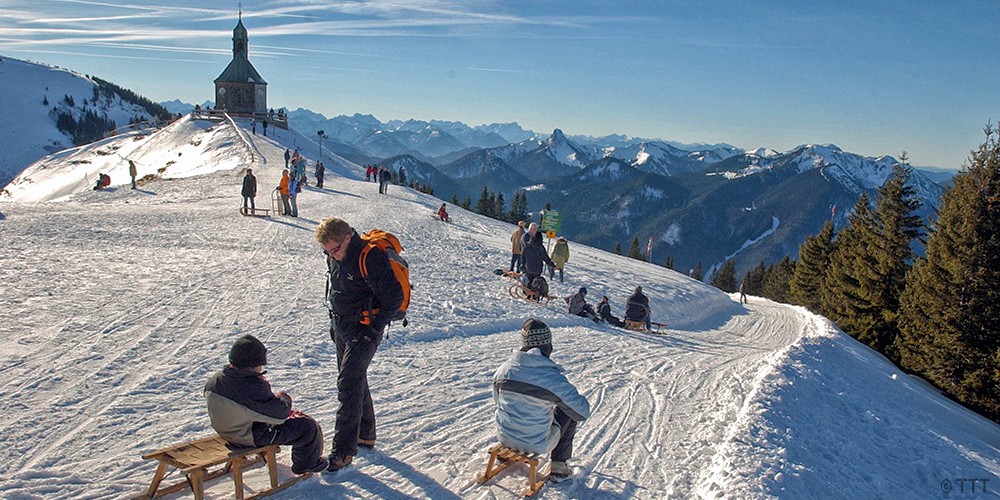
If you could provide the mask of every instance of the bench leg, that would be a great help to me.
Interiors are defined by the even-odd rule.
[[[269,448],[266,452],[266,458],[263,454],[261,458],[265,459],[267,463],[270,480],[272,488],[276,488],[279,484],[276,463],[276,457],[275,452],[273,448]]]
[[[196,500],[204,500],[204,470],[198,470],[193,472],[188,476],[194,496]]]
[[[538,466],[538,459],[533,459],[529,461],[529,483],[528,487],[523,494],[524,496],[529,497],[535,495],[541,489],[545,482],[545,479],[535,480],[538,476],[537,472]]]
[[[481,484],[484,483],[504,470],[511,465],[515,461],[506,461],[500,464],[496,465],[497,456],[501,449],[500,447],[496,447],[490,451],[490,456],[487,467],[486,472],[476,480]]]
[[[234,482],[235,492],[235,498],[238,500],[243,500],[244,496],[243,477],[243,472],[242,468],[243,462],[243,457],[239,456],[230,460],[232,477]]]
[[[164,478],[169,465],[166,461],[161,460],[155,473],[154,477],[146,494],[147,498],[154,498],[161,482]]]

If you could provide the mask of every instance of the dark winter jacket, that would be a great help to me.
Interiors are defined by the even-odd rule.
[[[538,275],[542,273],[543,267],[543,262],[550,266],[554,265],[543,246],[540,232],[537,232],[535,238],[531,238],[530,242],[526,243],[522,251],[522,256],[524,268],[526,273],[534,275]],[[530,233],[525,234],[530,236]]]
[[[325,173],[325,167],[321,162],[317,162],[315,170],[315,175],[317,179],[321,179],[324,177]]]
[[[386,325],[401,307],[404,297],[402,289],[391,268],[388,257],[385,252],[375,248],[369,251],[366,259],[367,279],[361,276],[359,261],[362,248],[367,245],[355,231],[351,238],[346,254],[341,262],[333,261],[332,277],[329,298],[335,317],[335,327],[338,334],[347,335],[355,335],[365,330],[365,325],[360,323],[362,314],[372,310],[379,310],[370,323],[376,334],[380,334]]]
[[[256,177],[251,173],[247,173],[243,180],[242,192],[242,196],[249,197],[255,197],[257,188]]]
[[[637,287],[632,296],[630,296],[627,302],[626,317],[628,320],[645,322],[650,318],[651,312],[648,299],[642,292],[641,287]]]
[[[622,321],[611,313],[609,302],[603,300],[598,303],[597,310],[600,318],[612,325],[621,327],[623,325]]]
[[[207,380],[204,392],[212,428],[228,442],[234,445],[244,447],[254,447],[270,443],[274,436],[272,426],[284,423],[291,410],[291,401],[287,398],[279,398],[272,393],[269,382],[259,373],[249,370],[226,366]]]

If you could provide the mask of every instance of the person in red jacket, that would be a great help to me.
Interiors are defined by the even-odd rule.
[[[449,215],[446,210],[446,204],[442,203],[441,207],[438,210],[438,216],[440,220],[446,222],[450,222],[450,218]]]

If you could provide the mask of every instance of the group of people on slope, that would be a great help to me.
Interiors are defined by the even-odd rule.
[[[553,279],[555,270],[559,271],[560,282],[564,282],[564,268],[569,259],[569,252],[568,241],[563,237],[558,237],[550,257],[542,242],[542,236],[537,223],[533,222],[526,227],[526,221],[520,221],[510,238],[512,246],[512,254],[509,271],[525,272],[529,267],[533,270],[532,274],[542,275],[542,262],[548,266],[549,279]],[[527,250],[528,258],[524,257],[528,246],[537,242],[537,247]]]
[[[283,391],[274,393],[264,375],[268,348],[258,339],[248,334],[236,340],[228,353],[229,364],[209,378],[204,391],[212,427],[233,446],[254,447],[272,444],[292,446],[292,472],[296,474],[339,470],[351,464],[360,447],[373,448],[376,443],[376,422],[373,402],[366,373],[390,320],[402,306],[404,294],[394,276],[386,253],[372,248],[360,263],[365,242],[345,220],[330,217],[319,225],[314,236],[327,257],[330,268],[329,290],[326,299],[331,318],[329,332],[337,351],[337,395],[339,402],[330,454],[323,456],[324,435],[318,421],[293,408],[292,397]],[[493,389],[496,430],[500,443],[527,453],[551,453],[550,475],[566,477],[573,473],[566,462],[572,455],[572,443],[577,424],[590,416],[590,404],[566,378],[561,367],[549,358],[553,350],[551,330],[541,321],[529,319],[522,325],[520,347],[495,371]],[[354,279],[365,265],[367,279]]]
[[[568,312],[575,315],[589,318],[597,322],[604,321],[614,326],[624,328],[626,324],[612,313],[608,297],[604,294],[598,303],[596,311],[586,302],[587,288],[582,286],[577,293],[565,298],[567,304]],[[651,325],[651,311],[648,298],[643,292],[641,286],[637,286],[627,301],[625,315],[626,320],[645,323],[648,330]]]
[[[563,270],[569,259],[569,251],[567,239],[558,237],[550,258],[542,243],[542,237],[537,223],[533,222],[525,229],[525,222],[521,220],[511,236],[512,250],[511,262],[508,270],[520,272],[523,285],[533,291],[529,299],[537,300],[542,297],[547,297],[549,292],[548,283],[541,277],[544,263],[549,268],[549,280],[553,278],[555,269],[559,271],[560,282],[564,281]],[[591,318],[596,322],[606,321],[614,326],[625,327],[625,323],[611,313],[608,296],[602,296],[596,310],[586,302],[587,289],[582,286],[577,293],[564,298],[570,314]],[[637,286],[627,303],[626,320],[646,323],[647,330],[651,324],[648,298],[643,294],[641,286]]]
[[[305,172],[307,160],[296,153],[297,158],[292,161],[292,169],[285,168],[282,172],[282,176],[276,189],[281,200],[281,205],[279,209],[279,214],[294,217],[298,216],[297,196],[302,190],[302,186],[308,182]],[[257,190],[257,181],[250,168],[248,168],[243,179],[242,192],[244,213],[253,213],[255,206],[254,200]],[[322,188],[325,172],[325,168],[322,162],[317,162],[315,172],[318,188]]]

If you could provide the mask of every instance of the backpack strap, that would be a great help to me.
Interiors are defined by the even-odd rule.
[[[366,244],[363,246],[359,255],[359,267],[360,273],[365,282],[374,294],[374,289],[371,285],[368,279],[369,274],[367,268],[366,259],[370,251],[378,245],[366,241]],[[374,297],[370,297],[368,303],[368,310],[361,312],[359,322],[364,325],[370,325],[375,314],[379,312],[379,308],[373,308]]]

